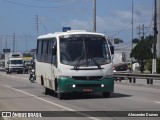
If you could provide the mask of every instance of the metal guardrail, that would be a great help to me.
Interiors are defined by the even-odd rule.
[[[122,78],[128,78],[130,83],[136,83],[136,79],[146,79],[147,80],[147,84],[153,84],[153,80],[160,80],[160,74],[149,74],[135,73],[129,73],[118,72],[114,73],[114,78],[117,80],[119,77],[120,82]]]

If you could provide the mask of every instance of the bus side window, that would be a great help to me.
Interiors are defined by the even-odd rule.
[[[37,45],[37,61],[41,61],[42,48],[42,40],[38,40]]]
[[[49,40],[48,49],[49,57],[48,61],[49,59],[48,63],[55,64],[53,65],[57,66],[57,58],[56,54],[53,54],[53,48],[56,42],[56,38],[52,38],[54,39]]]
[[[47,62],[48,57],[46,56],[48,56],[47,53],[47,45],[48,41],[47,40],[43,40],[42,43],[42,48],[41,61],[43,62]]]
[[[57,62],[56,58],[56,54],[53,55],[52,53],[53,47],[56,41],[56,38],[53,38],[44,40],[46,39],[38,40],[37,45],[37,61],[47,63],[51,63],[55,65],[56,67]]]
[[[53,43],[53,39],[52,39],[48,41],[48,47],[47,45],[48,51],[48,58],[47,63],[51,63],[52,57],[52,49]]]

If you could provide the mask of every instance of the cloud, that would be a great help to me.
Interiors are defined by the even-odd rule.
[[[113,34],[113,31],[116,32],[123,28],[125,26],[126,26],[132,22],[129,20],[129,16],[128,18],[126,13],[125,17],[121,12],[118,16],[118,14],[115,16],[104,17],[98,16],[96,18],[97,28],[97,32],[106,33]],[[70,21],[70,23],[68,23],[68,26],[71,27],[71,28],[77,30],[75,29],[80,30],[85,30],[92,31],[93,29],[93,23],[92,21],[94,20],[90,19],[86,20],[82,21],[83,20],[79,20],[73,19],[75,20]],[[63,22],[62,25],[63,26],[67,25],[67,22]],[[123,15],[123,19],[122,17]]]
[[[141,16],[142,14],[143,13],[139,10],[135,10],[134,15],[137,16]]]
[[[112,17],[116,17],[117,18],[122,21],[126,21],[131,20],[132,14],[130,11],[115,11],[117,12],[113,13]],[[115,16],[113,16],[113,15],[114,15]]]
[[[97,22],[97,32],[106,33],[107,35],[115,37],[114,35],[116,34],[116,37],[118,37],[124,40],[125,41],[124,39],[130,39],[131,37],[131,29],[132,15],[132,11],[122,10],[114,10],[116,11],[112,11],[108,16],[98,16],[98,14],[96,18]],[[139,8],[135,8],[133,16],[134,16],[134,32],[136,36],[136,26],[140,25],[145,24],[145,26],[149,26],[149,25],[151,22],[152,14],[152,10],[147,7],[137,7]],[[80,20],[74,19],[73,21],[72,19],[68,25],[70,25],[72,29],[83,29],[87,30],[92,31],[93,27],[92,28],[93,24],[92,19],[84,20]],[[62,24],[65,25],[66,25],[67,22],[66,22]],[[145,22],[143,21],[149,21],[147,22],[143,23]]]

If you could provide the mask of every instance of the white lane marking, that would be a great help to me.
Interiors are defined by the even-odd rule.
[[[93,117],[90,116],[86,114],[79,112],[76,111],[76,110],[63,106],[58,104],[44,99],[36,96],[34,95],[21,90],[13,88],[13,87],[7,85],[3,85],[6,87],[11,89],[25,94],[33,97],[40,100],[48,103],[53,105],[64,109],[69,111],[73,111],[78,114],[91,119],[94,120],[100,120],[100,119]]]
[[[159,103],[160,105],[160,101],[154,101],[155,103]]]

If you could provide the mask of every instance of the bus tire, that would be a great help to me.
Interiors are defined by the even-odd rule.
[[[50,89],[46,87],[45,88],[45,95],[49,95],[50,93]]]
[[[109,98],[110,96],[110,92],[104,92],[102,93],[104,98]]]

